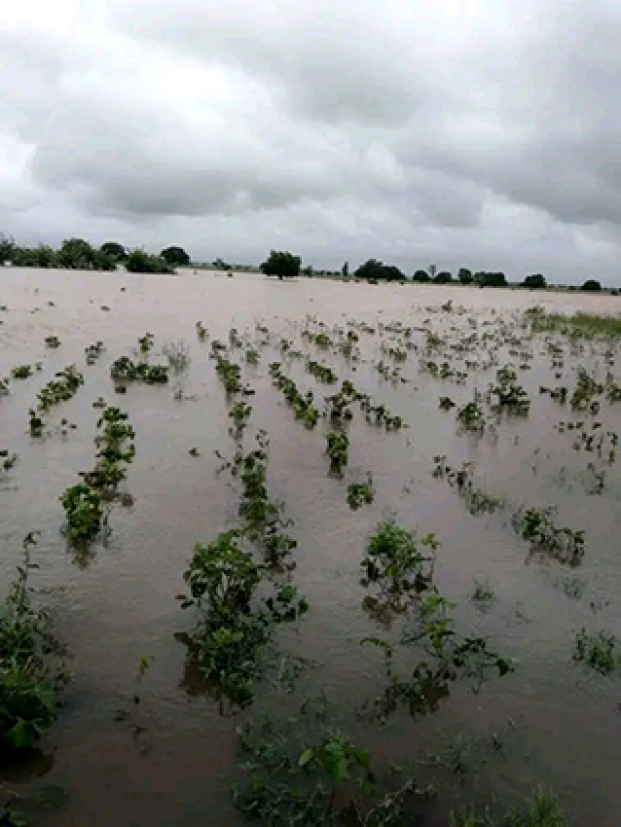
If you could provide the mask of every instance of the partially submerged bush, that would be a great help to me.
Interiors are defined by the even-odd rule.
[[[31,533],[24,539],[24,559],[17,571],[17,577],[11,585],[4,603],[0,604],[0,743],[7,748],[29,748],[46,732],[55,720],[59,691],[65,679],[60,658],[60,647],[53,636],[51,614],[48,608],[34,608],[28,580],[30,573],[36,566],[30,560],[30,546],[35,542]]]

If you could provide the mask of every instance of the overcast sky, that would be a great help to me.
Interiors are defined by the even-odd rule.
[[[72,234],[100,243],[109,239],[155,251],[178,242],[197,260],[261,261],[270,248],[291,249],[313,265],[337,268],[347,259],[352,267],[372,255],[412,271],[435,262],[441,268],[504,269],[513,279],[535,271],[568,283],[594,276],[609,284],[621,284],[621,2],[610,0],[166,0],[17,0],[3,4],[0,27],[0,231],[25,243],[58,242]]]

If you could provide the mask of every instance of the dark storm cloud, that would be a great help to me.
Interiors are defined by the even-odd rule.
[[[42,2],[27,1],[11,7],[0,28],[0,229],[30,240],[54,240],[71,233],[156,246],[179,239],[199,258],[220,255],[255,260],[275,244],[294,248],[316,263],[334,266],[375,254],[410,269],[437,260],[444,266],[502,267],[511,272],[545,269],[558,279],[595,273],[619,282],[621,206],[621,95],[621,8],[607,2],[476,0],[364,1],[215,2],[211,0],[109,0],[105,3],[59,0],[52,19]]]

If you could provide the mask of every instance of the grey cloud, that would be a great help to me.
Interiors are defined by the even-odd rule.
[[[588,4],[573,0],[475,5],[457,0],[434,2],[291,0],[283,2],[192,0],[113,0],[85,15],[82,5],[61,0],[68,25],[47,23],[43,14],[2,29],[0,36],[0,230],[45,240],[76,232],[101,240],[113,233],[126,243],[184,242],[197,257],[257,258],[276,243],[295,249],[316,263],[334,266],[376,254],[410,269],[437,259],[446,268],[461,264],[520,270],[549,268],[553,277],[592,275],[601,267],[604,278],[619,279],[621,210],[621,98],[617,95],[621,53],[621,8],[598,0]]]

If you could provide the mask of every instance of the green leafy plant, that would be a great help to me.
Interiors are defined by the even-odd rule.
[[[331,467],[338,471],[347,464],[348,458],[349,440],[348,436],[345,432],[335,431],[331,431],[326,434],[326,452],[330,460]]]
[[[60,499],[66,514],[67,532],[70,540],[75,542],[93,540],[97,535],[101,527],[103,512],[101,498],[94,490],[84,483],[69,487],[62,495]]]
[[[37,566],[31,559],[30,547],[37,541],[31,532],[23,541],[23,559],[17,570],[17,577],[10,586],[5,602],[0,604],[0,744],[15,749],[31,747],[49,728],[55,720],[59,693],[66,679],[62,664],[61,649],[52,632],[52,619],[50,609],[46,607],[34,608],[29,576]]]
[[[375,492],[373,487],[371,475],[369,474],[368,479],[366,483],[353,483],[348,486],[347,493],[347,503],[354,511],[364,505],[370,504],[374,501]]]
[[[583,662],[596,671],[605,675],[621,669],[621,643],[615,635],[603,631],[590,635],[584,627],[576,636],[573,656],[574,660]]]

